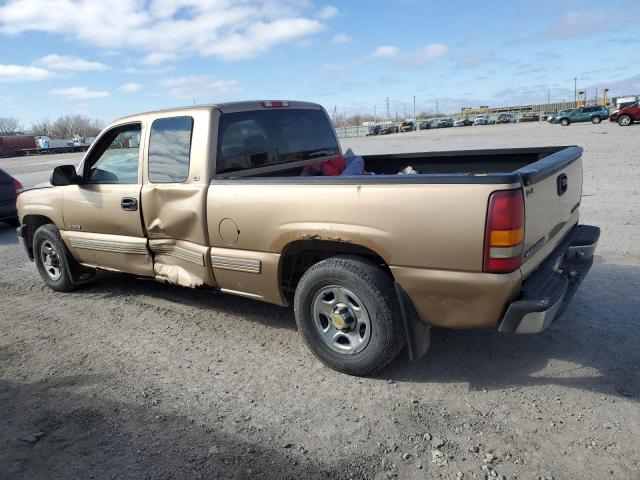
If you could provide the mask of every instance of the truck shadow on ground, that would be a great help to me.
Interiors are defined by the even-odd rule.
[[[31,383],[0,379],[0,469],[2,478],[85,478],[108,479],[145,478],[319,478],[344,478],[344,474],[314,460],[311,455],[303,455],[295,445],[285,449],[277,441],[272,444],[249,440],[252,436],[248,428],[241,434],[225,433],[215,426],[216,411],[211,411],[208,418],[197,421],[187,417],[168,413],[160,406],[144,405],[144,398],[140,396],[141,403],[134,405],[112,401],[94,393],[111,379],[87,375],[68,377],[57,377],[53,380]],[[363,458],[362,470],[350,474],[364,473],[367,467]]]

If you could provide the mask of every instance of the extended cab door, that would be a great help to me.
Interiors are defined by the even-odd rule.
[[[60,233],[76,259],[85,264],[107,269],[148,276],[153,274],[152,263],[142,225],[140,211],[142,122],[135,122],[114,127],[102,134],[86,156],[81,174],[82,180],[80,184],[63,187],[63,210],[64,230]]]
[[[153,258],[154,275],[160,280],[189,287],[196,287],[204,284],[216,286],[208,258],[210,249],[206,218],[206,200],[209,183],[210,124],[212,112],[210,108],[194,108],[177,115],[175,112],[155,117],[150,124],[141,198],[144,224]]]

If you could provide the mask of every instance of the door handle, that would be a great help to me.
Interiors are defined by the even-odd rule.
[[[138,203],[137,199],[130,197],[124,197],[121,201],[121,208],[126,211],[136,211],[138,208]]]

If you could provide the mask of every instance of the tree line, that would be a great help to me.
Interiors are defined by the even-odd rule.
[[[27,129],[23,129],[18,118],[14,117],[0,117],[0,135],[31,134],[35,136],[47,136],[53,139],[70,139],[76,136],[83,137],[94,137],[98,135],[104,126],[103,122],[98,119],[92,119],[84,115],[76,114],[62,116],[54,121],[48,119],[32,122],[31,127]]]

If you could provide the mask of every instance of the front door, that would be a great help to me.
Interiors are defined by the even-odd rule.
[[[140,209],[141,174],[141,149],[142,123],[130,123],[110,129],[99,138],[86,157],[81,175],[81,184],[64,187],[63,200],[64,229],[61,233],[65,242],[74,255],[81,263],[97,267],[140,275],[153,276],[153,267],[142,225]]]

